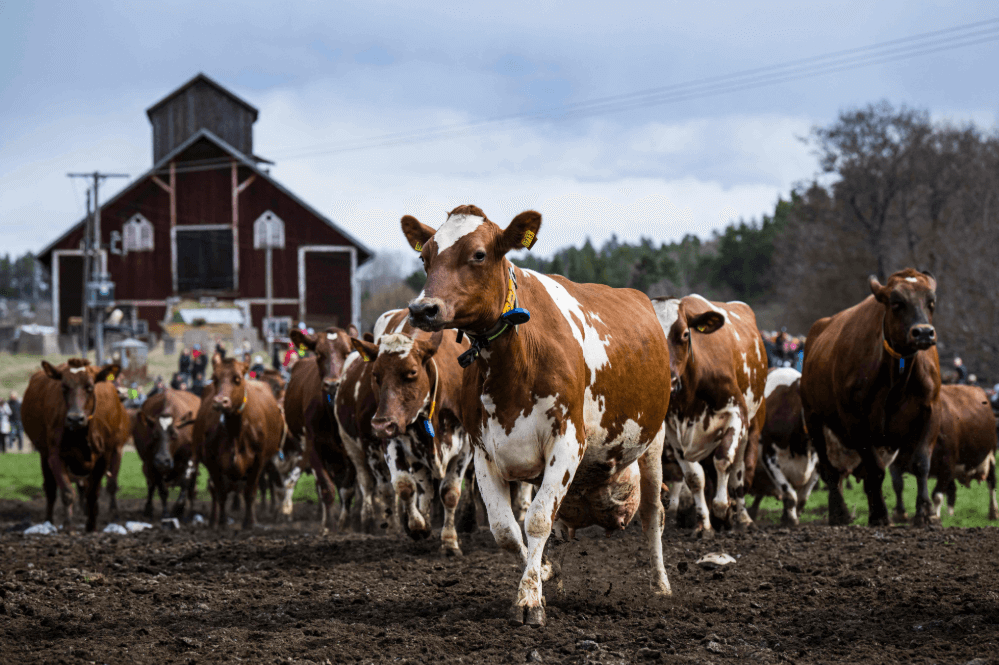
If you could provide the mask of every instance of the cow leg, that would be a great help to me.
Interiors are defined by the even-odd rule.
[[[828,458],[824,424],[821,418],[808,418],[807,429],[819,458],[819,468],[820,474],[828,489],[828,524],[832,526],[849,524],[852,520],[849,510],[844,499],[842,486],[843,480],[843,473],[837,468],[832,465]]]
[[[514,513],[518,523],[523,523],[526,518],[528,510],[531,504],[534,487],[530,482],[517,482],[513,484],[513,505]]]
[[[565,578],[563,569],[565,557],[571,542],[574,538],[573,532],[564,521],[558,519],[553,526],[547,545],[546,559],[551,569],[550,577],[546,580],[550,590],[553,585],[556,598],[561,599],[565,596],[564,582]]]
[[[912,466],[917,482],[917,498],[915,515],[913,522],[914,526],[927,526],[932,520],[932,504],[929,493],[928,484],[928,479],[930,468],[930,453],[927,447],[920,447],[914,452]]]
[[[758,514],[759,508],[763,498],[763,494],[757,494],[754,498],[752,505],[748,509],[749,515],[755,522],[758,518]]]
[[[362,532],[370,534],[375,533],[375,510],[374,506],[375,494],[375,481],[368,464],[366,456],[359,441],[350,436],[341,428],[341,437],[347,454],[354,466],[357,478],[357,487],[360,493],[360,515]]]
[[[999,502],[997,502],[996,487],[996,465],[994,452],[990,451],[988,460],[989,466],[986,479],[989,490],[990,499],[988,517],[990,521],[999,520]]]
[[[819,482],[819,474],[818,469],[813,467],[812,473],[802,488],[798,492],[798,505],[797,509],[799,516],[801,515],[810,496],[810,495]],[[814,451],[810,451],[809,455],[815,455]]]
[[[678,454],[678,461],[685,478],[684,483],[692,495],[696,514],[696,524],[693,531],[696,537],[709,538],[713,535],[713,531],[704,494],[705,482],[704,470],[699,462],[691,462],[681,459]],[[671,497],[671,508],[674,503]]]
[[[248,474],[249,478],[245,484],[243,489],[244,509],[244,517],[242,525],[243,530],[248,530],[253,529],[256,525],[255,500],[260,476],[263,469],[259,465],[255,468],[251,467]],[[256,477],[256,481],[250,480]]]
[[[315,477],[320,500],[321,514],[321,522],[320,527],[323,534],[328,533],[332,524],[334,534],[338,531],[337,519],[340,515],[334,516],[334,510],[336,494],[336,488],[331,477],[322,460],[314,440],[312,440],[306,444],[309,451],[309,462]],[[340,509],[343,509],[342,495]]]
[[[878,462],[872,446],[868,445],[864,447],[861,457],[865,467],[864,490],[867,497],[869,509],[869,526],[891,526],[887,506],[882,491],[885,472]]]
[[[932,494],[932,517],[938,520],[942,520],[942,509],[946,498],[945,493],[950,490],[950,486],[953,482],[945,486],[938,478]]]
[[[953,517],[956,503],[957,482],[952,478],[946,489],[946,494],[948,509],[948,515]]]
[[[285,493],[281,510],[282,514],[286,516],[288,521],[292,521],[293,517],[293,502],[294,492],[301,477],[301,470],[297,463],[295,463],[284,479],[284,489]]]
[[[98,501],[100,492],[101,482],[104,475],[106,466],[103,457],[96,462],[92,471],[85,484],[86,492],[86,506],[87,518],[85,528],[86,532],[94,532],[96,528],[97,519],[99,507]]]
[[[903,471],[897,463],[893,463],[889,468],[892,479],[893,490],[896,496],[896,506],[892,516],[894,522],[899,523],[908,521],[908,515],[905,509],[903,501],[904,483]]]
[[[671,590],[664,565],[662,543],[665,515],[661,500],[662,474],[662,456],[665,434],[664,424],[644,454],[638,459],[641,497],[638,511],[649,549],[653,592],[658,595],[671,595]]]
[[[59,487],[61,498],[65,511],[65,527],[68,531],[72,529],[73,507],[76,497],[76,491],[73,483],[67,475],[60,459],[59,459],[57,451],[53,450],[50,454],[49,465],[53,472]]]
[[[121,461],[121,449],[116,447],[112,452],[109,467],[107,471],[107,490],[110,500],[109,505],[109,509],[113,519],[118,519],[120,514],[117,502],[118,482],[118,476],[120,471]]]
[[[153,475],[153,471],[148,463],[143,462],[143,471],[147,484],[147,501],[143,510],[143,516],[148,519],[152,518],[154,513],[153,498],[158,484]]]
[[[735,509],[733,521],[734,528],[738,531],[750,531],[756,528],[753,520],[748,513],[745,500],[746,488],[751,485],[755,472],[756,459],[758,455],[760,434],[765,420],[765,410],[762,406],[750,422],[747,432],[737,450],[734,464],[729,475],[729,490],[735,501]],[[796,513],[794,519],[797,524]]]
[[[170,486],[167,483],[165,479],[161,475],[159,480],[158,487],[157,487],[161,501],[162,513],[161,517],[164,519],[168,517],[168,511],[167,506],[169,495]]]
[[[736,459],[738,448],[745,445],[741,432],[743,431],[741,419],[736,415],[730,418],[728,427],[722,431],[722,435],[711,456],[715,467],[717,480],[715,496],[712,501],[712,511],[717,519],[730,524],[731,512],[731,504],[728,492],[729,488],[729,476]]]
[[[781,522],[782,526],[797,526],[799,522],[797,512],[798,496],[793,486],[783,472],[776,458],[774,448],[768,447],[763,453],[761,461],[764,469],[778,492],[783,504],[783,510]]]
[[[181,490],[172,512],[175,517],[183,517],[185,513],[184,500],[186,492],[191,514],[193,515],[196,490],[197,474],[197,466],[195,461],[192,456],[188,461],[180,483]]]
[[[461,498],[462,488],[462,483],[472,459],[471,448],[466,440],[459,454],[450,460],[446,473],[440,484],[441,499],[445,512],[444,524],[441,530],[441,553],[448,556],[462,555],[455,525],[455,514]]]
[[[429,536],[430,526],[417,506],[418,485],[410,467],[406,447],[401,439],[394,438],[386,441],[384,455],[394,493],[395,513],[400,526],[404,525],[407,533],[414,539],[421,539]]]
[[[43,475],[43,486],[46,497],[46,521],[52,524],[54,517],[54,507],[57,495],[58,486],[56,478],[50,465],[47,457],[43,457],[41,463]]]

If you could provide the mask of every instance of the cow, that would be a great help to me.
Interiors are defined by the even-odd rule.
[[[195,452],[194,467],[203,462],[209,474],[212,503],[210,525],[222,530],[227,527],[226,502],[229,493],[242,486],[244,505],[243,529],[253,528],[256,522],[254,502],[261,474],[265,466],[280,450],[288,432],[280,410],[269,386],[264,382],[246,379],[248,364],[231,358],[223,360],[217,354],[212,358],[213,380],[205,388],[194,427],[193,441]]]
[[[756,497],[750,513],[754,520],[763,496],[773,496],[783,502],[782,526],[796,526],[799,522],[799,514],[818,481],[818,457],[805,429],[800,396],[800,373],[792,368],[774,368],[769,371],[765,387],[766,419],[761,432],[757,466],[764,471],[756,470],[750,492]]]
[[[170,486],[178,485],[182,487],[174,509],[175,516],[183,516],[185,492],[192,509],[195,495],[195,484],[187,482],[185,471],[192,456],[192,440],[195,417],[202,401],[192,393],[168,388],[147,399],[137,413],[132,430],[134,444],[142,462],[142,470],[146,479],[148,494],[143,516],[150,518],[154,515],[153,494],[158,491],[162,505],[163,518],[167,517],[167,503]]]
[[[940,429],[933,449],[929,475],[937,480],[932,496],[934,519],[940,519],[945,493],[948,505],[948,513],[953,516],[956,497],[956,483],[960,482],[967,487],[972,480],[986,481],[989,488],[989,520],[999,520],[999,504],[996,497],[995,458],[997,443],[996,419],[984,390],[976,386],[966,385],[942,385],[940,392]],[[901,451],[890,467],[893,487],[898,502],[892,517],[899,522],[908,520],[903,501],[903,471],[910,471],[912,461],[910,451]]]
[[[555,577],[557,593],[568,530],[597,524],[610,531],[625,529],[638,511],[647,537],[654,594],[671,594],[662,556],[661,456],[670,394],[665,379],[669,372],[669,350],[649,299],[639,291],[594,284],[577,284],[559,276],[548,276],[514,266],[506,256],[509,251],[534,246],[542,216],[533,210],[518,214],[504,230],[489,220],[478,206],[457,206],[437,231],[407,214],[400,222],[409,244],[419,251],[427,276],[425,288],[408,306],[410,324],[429,333],[454,327],[470,340],[470,348],[458,359],[464,370],[460,406],[462,423],[474,447],[475,474],[487,511],[491,530],[499,546],[519,557],[524,570],[510,615],[511,622],[545,625],[541,583]],[[538,487],[525,519],[526,546],[511,506],[510,481],[533,481]],[[544,548],[554,532],[551,556],[545,561]]]
[[[441,535],[441,552],[447,555],[461,555],[455,524],[455,513],[461,496],[462,482],[472,460],[472,453],[460,419],[459,406],[463,372],[456,358],[468,348],[468,342],[458,343],[454,332],[428,334],[421,331],[382,334],[378,344],[352,339],[353,346],[370,366],[372,389],[375,393],[377,408],[371,418],[372,433],[382,441],[398,507],[398,518],[414,538],[426,537],[430,532],[429,501],[434,495],[431,479],[440,482],[440,496],[446,512]],[[404,311],[397,315],[405,319]]]
[[[346,358],[352,351],[349,338],[357,335],[356,327],[350,326],[346,331],[334,326],[313,335],[294,329],[290,334],[295,346],[304,346],[316,354],[294,363],[285,393],[285,418],[291,435],[304,441],[304,465],[312,468],[320,498],[320,527],[323,532],[342,529],[346,524],[349,513],[345,508],[349,507],[354,493],[355,475],[354,468],[344,449],[333,413],[333,402]],[[335,520],[334,508],[338,493],[340,501],[340,518]]]
[[[759,437],[766,415],[764,397],[767,367],[766,351],[751,308],[742,302],[714,303],[697,294],[681,298],[655,298],[653,305],[669,346],[671,395],[666,420],[666,439],[683,473],[685,486],[693,496],[696,515],[695,536],[708,537],[714,532],[705,498],[705,475],[700,462],[711,459],[716,475],[711,511],[718,520],[739,530],[750,529],[754,525],[745,507],[745,487],[751,483]],[[678,486],[671,496],[668,514],[675,517],[682,488]]]
[[[32,376],[24,396],[22,416],[25,431],[40,454],[46,501],[46,520],[52,521],[57,488],[61,491],[66,527],[71,529],[74,497],[74,482],[83,481],[86,503],[86,531],[91,532],[96,529],[100,488],[103,477],[107,476],[111,513],[116,514],[117,471],[120,467],[122,448],[130,436],[128,415],[111,380],[120,371],[117,363],[95,368],[87,359],[74,358],[56,367],[43,360],[42,369]]]
[[[932,509],[927,486],[932,446],[940,426],[939,394],[941,382],[933,317],[936,300],[936,280],[931,274],[907,268],[891,275],[883,286],[874,275],[868,279],[871,295],[856,305],[814,323],[807,337],[800,389],[806,428],[820,458],[820,472],[829,490],[829,524],[848,524],[851,518],[842,494],[842,480],[852,472],[863,477],[871,526],[891,524],[882,489],[885,471],[902,448],[911,458],[918,485],[915,524],[922,525],[930,521]]]

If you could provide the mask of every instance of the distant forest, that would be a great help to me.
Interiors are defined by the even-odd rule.
[[[515,262],[520,266],[582,282],[594,282],[639,289],[653,296],[699,293],[713,299],[745,301],[754,307],[761,327],[786,325],[790,331],[804,335],[815,320],[849,307],[869,295],[867,276],[874,274],[883,282],[893,272],[908,266],[932,272],[938,280],[937,325],[943,364],[958,354],[977,376],[999,381],[999,280],[994,279],[999,261],[999,136],[970,125],[931,122],[928,112],[882,102],[844,111],[828,126],[814,128],[808,138],[826,178],[799,186],[760,220],[734,222],[705,241],[693,236],[666,243],[647,238],[635,245],[612,239],[598,248],[589,243],[556,251],[550,258],[527,257]],[[406,278],[407,291],[419,292],[425,277],[419,270]]]

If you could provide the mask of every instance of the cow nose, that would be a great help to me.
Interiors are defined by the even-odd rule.
[[[911,340],[918,348],[925,349],[935,344],[935,329],[932,325],[915,325],[910,330],[910,336]]]
[[[81,413],[68,413],[66,417],[66,425],[71,429],[82,427],[86,422],[86,416]]]
[[[394,421],[388,418],[372,418],[372,427],[374,434],[380,438],[390,438],[394,436],[398,433],[398,426]]]
[[[431,302],[413,302],[408,307],[410,313],[410,317],[413,321],[424,322],[430,322],[436,319],[440,311],[438,304]]]
[[[322,382],[323,390],[328,393],[333,392],[336,382],[336,380],[332,378],[325,378]]]
[[[173,460],[171,456],[157,456],[154,461],[155,466],[160,472],[164,472],[172,470],[173,466]]]
[[[228,409],[231,405],[231,401],[229,397],[220,395],[215,397],[214,400],[213,405],[216,410],[221,410]]]

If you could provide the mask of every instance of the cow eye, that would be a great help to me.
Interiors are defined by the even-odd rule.
[[[486,252],[483,250],[479,250],[474,253],[472,258],[473,262],[480,263],[484,261],[486,257]]]
[[[928,309],[932,312],[934,311],[935,307],[935,301],[929,301],[928,304]]]
[[[235,385],[239,385],[241,382],[241,377],[237,376],[233,379]]]
[[[408,381],[412,381],[416,380],[417,376],[417,372],[413,370],[409,371],[405,374],[405,379]]]
[[[685,330],[682,335],[681,337],[683,341],[687,341],[690,337],[690,333],[689,330]]]
[[[891,306],[892,310],[897,312],[902,310],[903,308],[903,303],[900,301],[895,301],[890,304],[892,305]]]
[[[92,385],[88,385],[86,386],[86,390],[88,393],[92,393],[94,390],[94,386]]]

